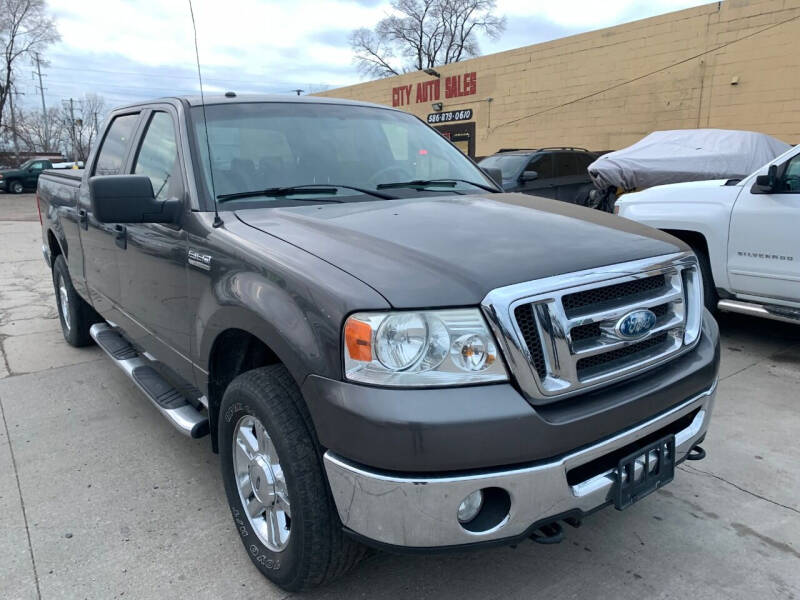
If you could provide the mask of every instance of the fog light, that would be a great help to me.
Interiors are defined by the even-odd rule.
[[[463,524],[472,521],[477,515],[479,513],[483,503],[483,495],[482,490],[478,490],[468,495],[460,504],[458,508],[457,515],[458,521]]]

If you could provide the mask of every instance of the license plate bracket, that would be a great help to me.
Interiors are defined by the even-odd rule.
[[[616,473],[616,481],[614,497],[615,508],[622,511],[651,493],[660,487],[672,481],[674,477],[675,461],[675,435],[669,435],[645,446],[625,457],[619,461]]]

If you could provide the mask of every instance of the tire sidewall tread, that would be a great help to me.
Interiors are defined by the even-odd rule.
[[[237,377],[226,390],[220,407],[219,440],[222,474],[227,497],[237,531],[253,564],[269,579],[288,591],[308,590],[343,574],[359,560],[351,548],[355,543],[345,538],[328,487],[317,441],[310,422],[307,418],[304,401],[292,377],[283,365],[278,364],[251,370]],[[258,538],[246,517],[234,478],[232,450],[235,427],[241,417],[249,414],[256,416],[267,430],[276,448],[286,479],[292,510],[292,529],[287,547],[281,552],[272,552]]]

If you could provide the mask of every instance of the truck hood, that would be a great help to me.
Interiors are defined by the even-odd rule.
[[[710,180],[685,182],[655,186],[641,191],[623,194],[615,203],[619,208],[619,214],[628,217],[625,213],[626,209],[632,205],[645,203],[651,204],[686,203],[706,203],[713,199],[736,199],[742,188],[740,183],[733,185],[726,185],[727,180]]]
[[[399,308],[476,305],[493,289],[507,285],[617,263],[667,254],[687,249],[678,239],[637,223],[601,212],[565,203],[519,194],[470,195],[238,210],[235,215],[244,223],[296,246],[338,267],[369,285],[385,297],[390,304]]]

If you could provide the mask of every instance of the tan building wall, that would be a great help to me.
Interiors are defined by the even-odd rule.
[[[790,143],[800,143],[800,0],[728,0],[436,68],[441,75],[440,96],[445,111],[472,108],[475,127],[475,155],[488,155],[504,147],[579,146],[596,150],[624,148],[654,130],[707,127],[761,131]],[[416,103],[416,85],[434,78],[417,72],[333,90],[319,94],[392,105],[394,88],[411,85],[410,105],[401,107],[423,118],[433,112],[430,99]],[[455,98],[445,98],[445,78],[476,72],[476,94]]]

